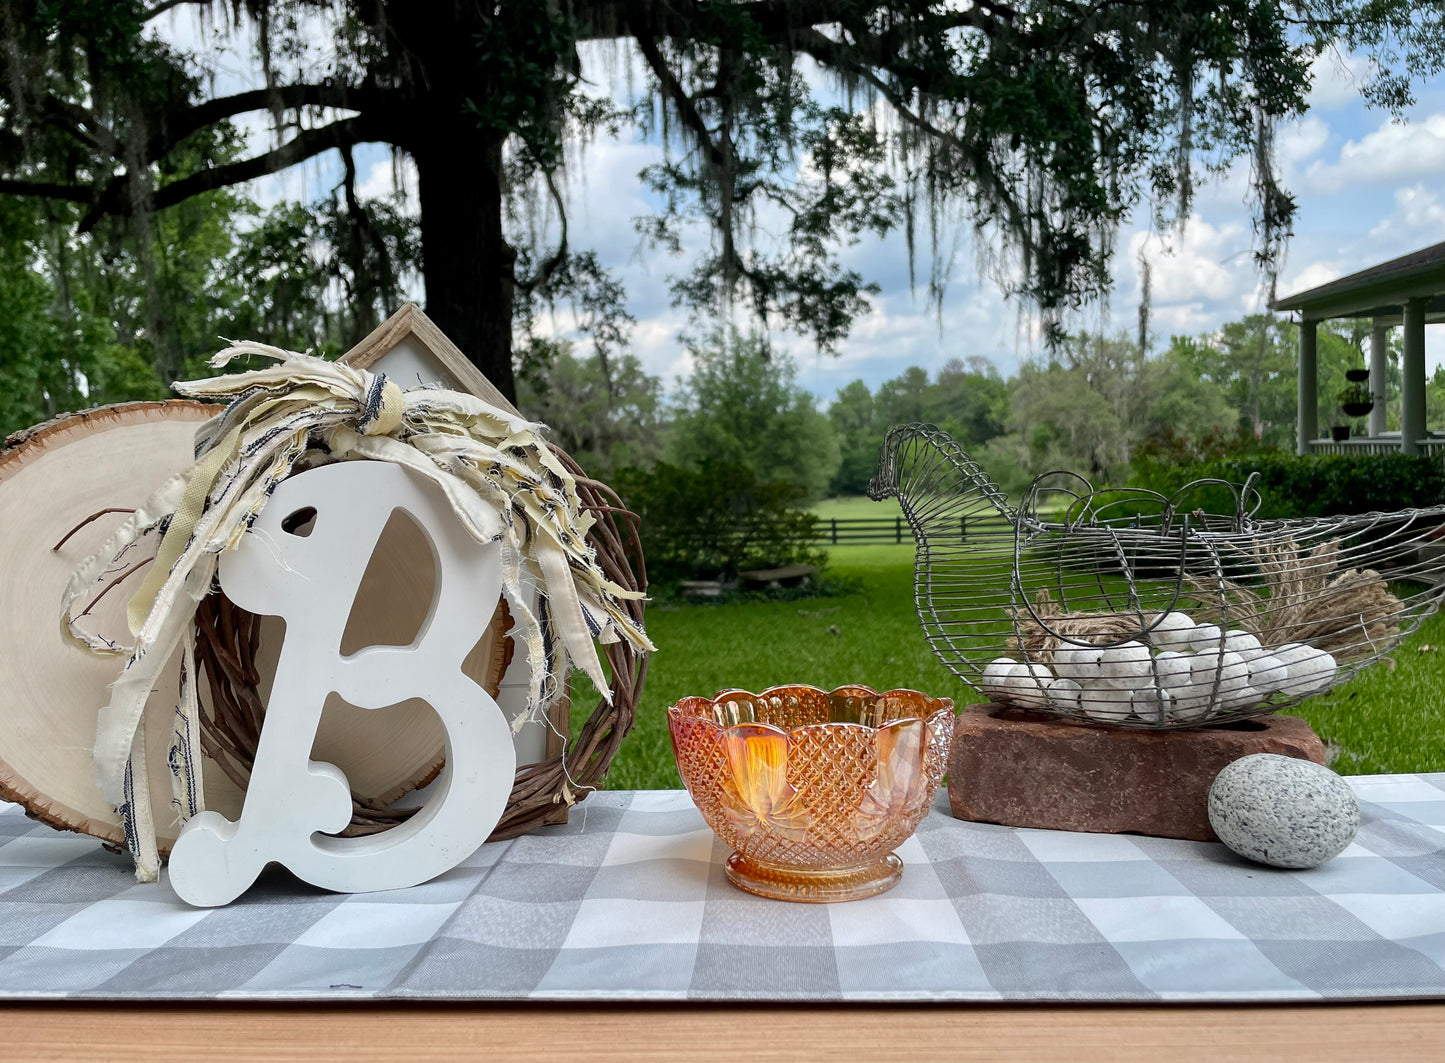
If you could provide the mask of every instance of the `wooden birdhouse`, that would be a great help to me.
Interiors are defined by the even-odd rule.
[[[517,413],[515,407],[467,358],[461,351],[416,304],[408,302],[342,356],[341,361],[356,368],[385,373],[404,390],[423,384],[469,393],[509,412]]]
[[[350,366],[384,373],[404,390],[423,385],[437,386],[470,394],[513,414],[519,412],[417,305],[409,301],[346,353],[340,360]],[[549,728],[538,722],[525,725],[515,738],[518,766],[535,763],[559,756],[563,752],[570,721],[570,698],[564,697],[552,710]],[[513,653],[501,680],[497,702],[510,719],[525,708],[530,672],[525,653]],[[565,821],[566,804],[559,806],[558,821]]]

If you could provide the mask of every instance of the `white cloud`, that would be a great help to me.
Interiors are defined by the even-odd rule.
[[[408,155],[393,156],[388,152],[387,157],[376,160],[357,184],[357,196],[363,199],[391,197],[399,191],[406,193],[408,203],[412,209],[416,209],[417,170],[414,162]]]
[[[1308,114],[1301,119],[1281,126],[1276,133],[1274,157],[1286,188],[1295,189],[1303,183],[1306,165],[1319,156],[1337,135],[1331,123],[1315,114]],[[1245,206],[1250,196],[1251,159],[1247,154],[1235,159],[1223,174],[1209,174],[1196,185],[1195,208],[1201,211],[1227,210],[1238,212]]]
[[[1329,142],[1332,130],[1327,122],[1315,115],[1309,114],[1299,121],[1289,124],[1279,131],[1276,137],[1276,161],[1287,173],[1296,169],[1321,152]],[[1241,160],[1247,170],[1247,160]]]
[[[1178,303],[1171,305],[1152,305],[1150,315],[1150,330],[1157,337],[1198,334],[1207,331],[1220,315],[1211,304],[1196,301],[1188,303]]]
[[[1144,232],[1135,232],[1128,243],[1130,260],[1136,263],[1142,249],[1151,266],[1151,300],[1155,313],[1167,312],[1171,306],[1185,307],[1195,303],[1213,303],[1231,299],[1242,285],[1252,283],[1252,265],[1247,252],[1250,246],[1249,235],[1240,224],[1229,222],[1215,226],[1196,214],[1190,217],[1182,232],[1170,232],[1161,236]]]
[[[1359,98],[1363,87],[1373,77],[1374,67],[1369,57],[1346,54],[1330,47],[1316,57],[1310,68],[1311,87],[1307,100],[1311,109],[1340,107]]]
[[[675,390],[678,380],[692,373],[692,358],[678,338],[678,334],[686,324],[685,314],[675,309],[639,322],[632,333],[631,353],[637,356],[645,371],[662,379],[666,391]]]
[[[849,382],[862,378],[871,388],[917,364],[933,373],[950,359],[981,356],[992,362],[1005,377],[1015,372],[1020,361],[1041,343],[1035,316],[1019,314],[1017,304],[1008,302],[992,283],[959,283],[945,300],[941,322],[922,295],[915,299],[905,288],[878,297],[869,313],[858,321],[836,356],[817,354],[806,339],[781,332],[774,341],[793,350],[799,362],[799,382],[827,401]]]
[[[1303,175],[1310,191],[1327,194],[1370,185],[1389,185],[1415,179],[1437,177],[1445,168],[1445,113],[1437,113],[1409,123],[1399,123],[1386,119],[1374,130],[1358,140],[1350,140],[1341,147],[1337,161],[1330,163],[1319,159],[1305,169]]]
[[[1309,290],[1341,277],[1352,271],[1338,260],[1316,260],[1306,265],[1298,271],[1290,270],[1283,275],[1279,286],[1281,293],[1293,293]]]
[[[1346,218],[1335,217],[1319,227],[1302,222],[1297,223],[1297,234],[1291,245],[1287,267],[1281,274],[1278,289],[1281,296],[1302,292],[1445,239],[1445,181],[1436,181],[1433,186],[1423,182],[1397,190],[1392,198],[1377,194]]]
[[[1411,247],[1422,247],[1445,238],[1445,205],[1437,194],[1428,189],[1423,182],[1412,186],[1396,189],[1394,196],[1396,210],[1372,228],[1369,234],[1371,239],[1394,245],[1407,244]]]

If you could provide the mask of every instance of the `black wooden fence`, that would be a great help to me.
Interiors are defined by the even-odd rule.
[[[811,541],[823,545],[843,545],[911,542],[913,538],[909,525],[902,516],[890,518],[818,518]],[[1001,517],[995,519],[959,517],[959,538],[966,543],[971,534],[997,536],[1007,528],[1007,522]]]

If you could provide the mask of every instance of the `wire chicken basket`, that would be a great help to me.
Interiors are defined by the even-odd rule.
[[[1251,476],[1243,485],[1219,480],[1194,481],[1170,497],[1139,489],[1097,490],[1072,472],[1036,477],[1017,509],[954,440],[933,425],[908,424],[890,430],[868,495],[875,500],[897,496],[917,542],[914,597],[924,632],[936,654],[951,671],[996,703],[1119,727],[1159,729],[1225,724],[1276,711],[1334,687],[1388,654],[1440,606],[1445,566],[1445,522],[1445,507],[1322,518],[1256,520],[1262,499]],[[1208,488],[1233,498],[1234,512],[1222,514],[1191,507]]]

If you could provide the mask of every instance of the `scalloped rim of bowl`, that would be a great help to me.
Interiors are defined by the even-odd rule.
[[[697,719],[717,727],[720,732],[745,722],[757,726],[766,727],[785,735],[819,727],[861,727],[874,731],[905,720],[918,719],[930,724],[941,713],[953,714],[955,705],[953,699],[946,697],[932,697],[912,688],[897,688],[882,692],[861,684],[844,684],[830,691],[808,684],[779,684],[754,693],[743,688],[725,688],[710,698],[694,695],[681,698],[666,710],[669,716],[676,715]],[[860,721],[840,721],[828,720],[786,728],[764,721],[740,721],[726,724],[719,717],[722,703],[729,699],[758,701],[792,691],[800,691],[830,699],[841,697],[856,697],[870,699],[900,698],[917,710],[877,724],[870,724]]]

